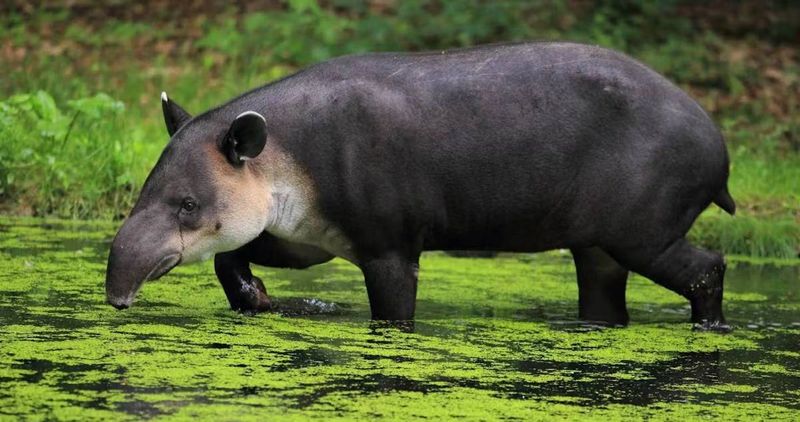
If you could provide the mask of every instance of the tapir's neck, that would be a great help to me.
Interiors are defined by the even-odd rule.
[[[350,242],[337,227],[324,218],[316,202],[317,197],[314,186],[309,176],[287,155],[283,154],[279,147],[274,147],[274,151],[267,151],[268,162],[263,162],[268,199],[267,216],[264,231],[285,240],[318,247],[330,253],[350,260],[354,259]]]
[[[265,231],[288,240],[297,236],[298,232],[306,222],[311,207],[313,203],[312,194],[307,176],[291,157],[283,151],[278,142],[273,140],[271,144],[268,139],[268,146],[262,154],[264,158],[261,162],[255,163],[261,167],[268,198],[268,204]]]
[[[310,209],[309,199],[306,193],[301,189],[290,181],[282,180],[271,180],[268,214],[265,231],[277,236],[290,240],[295,237],[307,222]]]

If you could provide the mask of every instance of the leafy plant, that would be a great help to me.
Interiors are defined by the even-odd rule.
[[[109,207],[114,208],[127,205],[131,197],[123,193],[131,192],[133,179],[128,164],[134,157],[124,152],[125,139],[114,139],[114,135],[120,135],[118,118],[125,109],[123,104],[102,93],[95,96],[68,101],[65,108],[59,108],[53,98],[43,90],[32,94],[15,95],[0,103],[0,138],[5,139],[0,148],[0,195],[15,198],[36,214],[55,214],[69,216],[86,216],[93,215]]]

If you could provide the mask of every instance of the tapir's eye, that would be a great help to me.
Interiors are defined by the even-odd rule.
[[[197,205],[193,198],[188,197],[183,199],[182,204],[181,206],[184,211],[189,212],[193,211],[196,207]]]

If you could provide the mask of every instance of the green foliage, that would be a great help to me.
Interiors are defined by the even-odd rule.
[[[709,210],[698,221],[692,229],[690,238],[698,244],[724,251],[730,254],[758,257],[769,257],[790,259],[798,257],[800,241],[800,225],[791,217],[782,216],[767,218],[745,214],[733,218],[720,212]]]
[[[21,201],[36,213],[83,217],[98,214],[128,204],[134,186],[128,163],[135,159],[131,151],[126,151],[124,138],[119,139],[119,118],[124,110],[124,104],[103,94],[68,101],[65,108],[59,108],[52,97],[43,90],[32,94],[15,95],[0,103],[0,139],[5,140],[0,146],[0,195]]]
[[[502,40],[508,41],[544,37],[556,34],[543,28],[556,26],[559,13],[564,11],[563,3],[546,4],[515,0],[499,2],[489,2],[474,0],[459,2],[436,2],[428,0],[412,0],[394,3],[391,10],[381,14],[372,13],[364,1],[335,1],[332,8],[323,8],[313,0],[289,0],[285,10],[249,13],[240,20],[230,16],[220,23],[207,22],[207,34],[198,41],[198,46],[236,57],[241,57],[258,62],[276,62],[305,65],[340,55],[372,51],[390,51],[452,48]],[[348,13],[336,13],[344,9]]]
[[[713,206],[701,216],[690,232],[690,237],[699,244],[731,254],[759,257],[795,258],[800,255],[800,165],[800,157],[794,155],[787,157],[777,156],[769,145],[778,142],[767,135],[764,144],[765,150],[757,153],[742,145],[730,149],[732,162],[729,189],[738,206],[737,215],[732,217]],[[780,127],[772,132],[772,137],[781,132]],[[744,137],[749,133],[744,131]]]

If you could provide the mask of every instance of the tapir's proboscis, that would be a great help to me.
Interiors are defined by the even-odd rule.
[[[250,264],[301,269],[339,257],[358,265],[364,276],[373,320],[413,320],[420,254],[427,250],[482,250],[521,252],[570,249],[577,271],[580,320],[612,325],[628,324],[625,294],[629,271],[636,272],[687,298],[691,306],[691,320],[698,329],[729,330],[722,313],[724,258],[718,253],[695,247],[684,237],[699,214],[713,202],[732,215],[736,207],[727,189],[729,162],[723,137],[705,111],[688,95],[648,67],[620,53],[597,47],[571,43],[521,43],[424,53],[384,53],[342,57],[314,65],[194,117],[162,93],[162,107],[170,140],[145,183],[137,202],[112,243],[106,277],[107,301],[117,308],[128,308],[144,282],[158,278],[178,265],[214,257],[215,272],[234,311],[268,311],[272,305],[262,281],[251,273]]]

